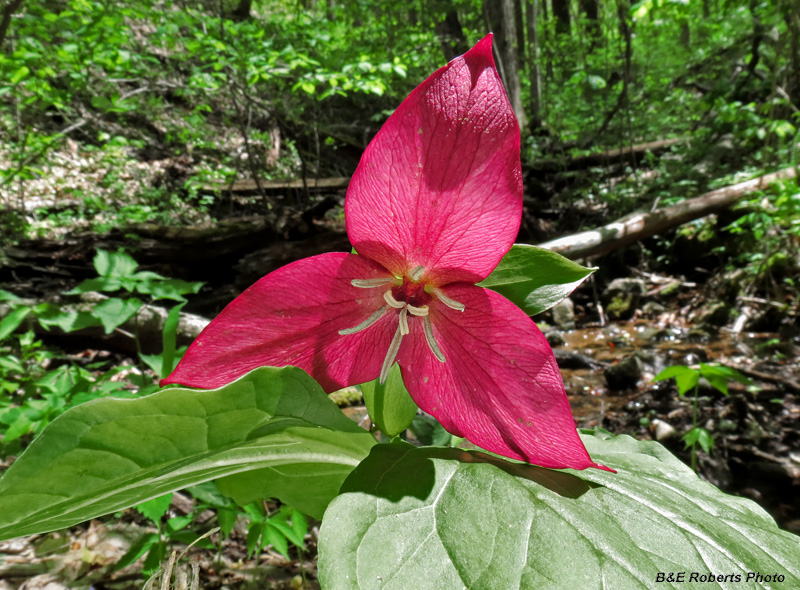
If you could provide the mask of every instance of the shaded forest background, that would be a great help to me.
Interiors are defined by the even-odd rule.
[[[521,126],[525,212],[518,242],[542,244],[619,220],[632,233],[643,216],[653,214],[659,228],[592,251],[564,250],[601,268],[573,297],[575,306],[540,318],[558,355],[578,423],[658,439],[689,462],[689,454],[678,434],[688,427],[690,413],[675,391],[649,381],[663,366],[717,360],[738,368],[760,385],[732,384],[730,398],[705,388],[707,441],[698,468],[702,476],[724,489],[760,500],[785,529],[800,531],[800,505],[788,495],[800,479],[797,347],[800,343],[800,194],[795,176],[800,159],[800,4],[790,0],[353,0],[4,0],[0,5],[0,373],[0,468],[7,466],[45,426],[68,408],[96,397],[149,394],[208,320],[253,281],[290,261],[325,251],[349,249],[342,210],[347,183],[369,141],[405,96],[432,72],[493,31],[497,66]],[[201,568],[205,587],[314,587],[315,523],[288,507],[267,503],[240,507],[206,484],[157,503],[67,532],[0,547],[0,587],[134,587],[161,563],[169,548],[198,539],[214,524],[223,531],[199,543],[210,550]],[[448,435],[427,421],[410,435],[443,445]],[[361,393],[351,388],[336,399],[362,420]],[[127,531],[125,543],[103,544],[119,525]],[[779,170],[777,182],[740,183]],[[589,335],[603,342],[600,352],[586,348]],[[62,554],[58,570],[40,556]],[[690,201],[713,191],[724,201]],[[584,398],[608,400],[584,410]],[[649,337],[631,326],[646,321]]]

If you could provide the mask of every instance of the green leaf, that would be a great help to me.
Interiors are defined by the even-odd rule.
[[[92,313],[84,311],[68,310],[63,310],[56,305],[51,303],[43,303],[34,307],[34,311],[40,324],[46,328],[57,327],[66,332],[70,332],[98,325],[99,321]]]
[[[73,408],[56,418],[0,478],[0,539],[59,529],[215,478],[224,483],[230,474],[252,475],[246,491],[258,498],[274,497],[318,518],[352,469],[365,457],[375,440],[342,413],[314,380],[299,368],[261,368],[220,389],[204,391],[170,388],[146,397],[131,399],[98,399]],[[227,486],[243,494],[234,481]]]
[[[229,508],[217,508],[217,519],[223,538],[229,537],[235,525],[238,514],[236,510]]]
[[[135,314],[141,307],[142,303],[139,299],[133,298],[129,299],[109,298],[94,307],[93,314],[102,324],[106,334],[110,334],[117,327],[123,324]]]
[[[439,448],[415,448],[405,444],[376,445],[366,460],[354,470],[326,512],[319,538],[319,579],[322,587],[340,590],[376,588],[450,589],[492,590],[496,588],[600,589],[685,588],[701,585],[656,583],[658,572],[691,572],[740,575],[743,582],[748,572],[776,573],[785,577],[781,587],[800,587],[800,544],[797,537],[779,529],[771,518],[752,501],[726,495],[700,479],[687,467],[656,442],[641,442],[627,436],[586,436],[582,438],[594,460],[619,470],[616,474],[593,469],[556,471],[507,461],[483,453]],[[747,588],[768,588],[774,585],[750,580]],[[705,582],[703,588],[727,588],[731,585]]]
[[[695,388],[699,381],[699,372],[695,371],[687,373],[682,373],[676,377],[676,381],[678,392],[681,396]]]
[[[304,533],[301,537],[290,524],[287,520],[288,514],[283,510],[268,520],[269,524],[275,528],[287,539],[297,546],[303,548],[304,546]]]
[[[31,309],[27,307],[21,307],[14,309],[0,321],[0,341],[6,338],[15,331],[30,313]]]
[[[155,533],[146,533],[135,543],[131,547],[120,559],[114,566],[114,571],[117,571],[133,563],[150,550],[151,547],[158,544],[160,540],[159,536]]]
[[[685,443],[685,448],[688,448],[697,443],[708,455],[714,446],[714,441],[712,436],[706,428],[694,427],[682,437]]]
[[[178,279],[161,279],[159,280],[148,280],[137,284],[136,289],[139,293],[151,295],[154,300],[163,299],[168,299],[176,301],[185,301],[184,295],[197,293],[204,283],[200,282],[189,282]]]
[[[121,283],[117,278],[103,277],[97,277],[99,278],[88,279],[83,281],[73,289],[64,292],[64,295],[72,295],[95,291],[100,292],[113,292],[123,288]]]
[[[32,426],[31,420],[24,413],[19,413],[3,434],[3,443],[6,444],[10,443],[31,432]]]
[[[151,499],[136,506],[136,510],[152,521],[157,523],[161,521],[161,518],[165,515],[171,504],[172,498],[172,494],[171,493]]]
[[[667,367],[653,378],[654,381],[659,381],[671,378],[675,378],[680,397],[694,388],[698,384],[700,373],[698,369],[690,367],[677,365],[679,366]]]
[[[573,292],[597,268],[586,268],[560,255],[543,248],[529,245],[515,244],[491,274],[477,285],[494,290],[509,299],[529,315],[535,315],[550,308]]]
[[[142,361],[160,378],[163,366],[163,354],[148,354],[140,353],[139,356]]]
[[[659,381],[679,377],[677,376],[693,373],[697,373],[697,370],[687,366],[676,365],[676,366],[667,367],[656,375],[653,379],[653,381]]]
[[[750,379],[735,369],[722,365],[701,363],[699,370],[700,374],[707,379],[710,385],[725,395],[728,395],[728,385],[729,381],[736,381],[744,385],[749,385],[752,383]]]
[[[261,541],[263,529],[263,524],[260,522],[251,522],[246,535],[246,544],[248,559],[252,556],[253,553],[260,550],[262,546],[262,541]]]
[[[274,522],[270,519],[264,523],[263,536],[263,542],[270,545],[279,553],[289,560],[287,539],[279,529],[274,526]]]
[[[402,378],[399,365],[395,364],[391,369],[385,383],[381,384],[376,380],[360,385],[365,403],[370,417],[376,426],[384,433],[390,437],[396,436],[407,429],[416,415],[418,408],[405,387]]]
[[[185,304],[185,302],[175,306],[169,311],[163,327],[162,339],[163,345],[163,354],[161,370],[160,374],[157,372],[162,379],[167,377],[175,368],[177,362],[175,353],[176,349],[177,331],[180,317],[180,313]]]
[[[138,263],[129,255],[122,251],[114,252],[108,252],[99,248],[93,261],[95,269],[100,277],[105,277],[121,279],[132,279],[135,272],[138,267]]]
[[[0,301],[14,303],[18,303],[22,300],[18,296],[4,289],[0,289]]]

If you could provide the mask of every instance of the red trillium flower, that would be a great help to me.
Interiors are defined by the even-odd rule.
[[[345,206],[348,236],[358,254],[329,253],[297,261],[267,275],[234,300],[197,338],[173,373],[162,382],[204,388],[217,388],[260,366],[296,366],[306,370],[327,392],[377,379],[385,380],[392,365],[399,362],[404,383],[418,407],[438,419],[446,430],[494,453],[551,468],[606,468],[593,462],[578,437],[554,354],[537,326],[522,310],[496,292],[474,285],[488,276],[511,247],[521,222],[522,204],[519,127],[494,66],[491,34],[462,56],[435,72],[409,95],[369,144],[349,185]]]

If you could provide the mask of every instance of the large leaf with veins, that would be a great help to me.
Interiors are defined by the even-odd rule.
[[[203,391],[174,388],[136,399],[100,399],[72,408],[53,421],[0,479],[0,539],[63,528],[189,486],[213,479],[233,498],[277,498],[319,518],[347,475],[368,453],[375,439],[344,416],[313,379],[300,369],[264,367],[220,389]]]
[[[773,520],[752,501],[726,495],[705,482],[656,442],[639,442],[627,436],[609,438],[601,435],[582,437],[593,458],[619,471],[615,474],[594,469],[554,471],[501,459],[481,453],[439,448],[415,448],[408,445],[378,445],[345,482],[341,495],[328,506],[320,533],[319,570],[323,588],[348,589],[482,590],[521,589],[761,588],[800,588],[800,538],[778,529]],[[659,573],[686,572],[683,583],[656,582]],[[746,578],[753,572],[784,576],[778,584]],[[700,575],[728,576],[727,581],[701,582]]]

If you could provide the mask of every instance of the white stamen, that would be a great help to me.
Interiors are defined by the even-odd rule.
[[[429,316],[424,316],[424,330],[427,342],[434,356],[441,362],[447,362],[435,339]]]
[[[379,380],[380,384],[384,384],[388,376],[391,366],[393,365],[397,355],[403,335],[401,331],[401,326],[398,326],[386,355],[380,374]]]
[[[429,306],[425,305],[418,307],[410,305],[407,305],[408,312],[415,316],[420,317],[424,317],[428,315],[429,311]]]
[[[392,284],[396,282],[396,279],[392,277],[386,278],[364,279],[354,279],[350,282],[354,287],[363,288],[373,288],[387,286]]]
[[[399,318],[399,324],[401,332],[403,336],[409,334],[409,329],[407,317],[408,313],[408,305],[400,311]]]
[[[382,366],[379,378],[381,384],[385,383],[390,370],[396,359],[403,337],[411,332],[408,319],[409,314],[423,319],[425,338],[434,356],[441,362],[447,362],[440,348],[434,335],[429,314],[430,309],[428,305],[414,306],[405,301],[396,300],[390,288],[382,294],[386,304],[356,326],[338,331],[339,335],[350,335],[365,330],[374,324],[382,317],[393,309],[398,310],[398,325],[391,342]],[[401,284],[398,278],[376,278],[374,279],[354,279],[350,281],[354,287],[363,288],[375,288]],[[449,308],[464,312],[465,308],[463,304],[448,297],[439,288],[429,287],[425,289]],[[422,276],[425,269],[421,266],[417,266],[408,274],[413,281],[418,281]]]
[[[365,320],[356,326],[346,329],[341,330],[337,333],[341,335],[350,335],[364,330],[372,325],[376,322],[388,311],[389,307],[387,305],[380,308]]]
[[[455,310],[463,312],[465,310],[465,306],[461,302],[456,301],[444,294],[442,290],[434,287],[435,288],[431,288],[431,292],[443,303],[448,307]]]
[[[391,290],[389,290],[384,293],[384,298],[388,305],[396,309],[401,309],[405,307],[407,303],[398,301],[393,297]]]

